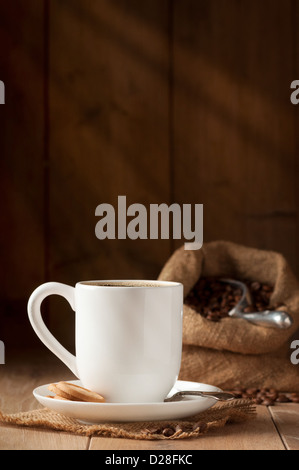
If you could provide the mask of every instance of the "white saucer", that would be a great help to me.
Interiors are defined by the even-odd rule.
[[[59,400],[48,397],[53,395],[48,389],[48,384],[37,387],[33,392],[36,399],[45,407],[57,412],[76,419],[87,424],[92,424],[104,422],[122,422],[145,421],[167,420],[178,419],[189,417],[206,410],[215,404],[216,400],[212,398],[205,398],[194,396],[189,396],[178,402],[144,403],[140,404],[130,403],[97,403]],[[168,396],[172,396],[176,391],[191,390],[214,391],[222,391],[218,388],[210,385],[193,382],[183,381],[177,381],[175,385]],[[70,381],[81,386],[80,381]]]

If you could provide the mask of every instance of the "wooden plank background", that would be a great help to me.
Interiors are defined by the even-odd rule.
[[[1,261],[0,338],[8,346],[32,345],[35,339],[28,324],[26,306],[29,295],[36,286],[50,279],[74,285],[77,280],[99,278],[156,278],[168,257],[181,242],[168,240],[98,240],[95,235],[95,208],[103,201],[117,206],[117,195],[126,195],[128,203],[200,203],[204,203],[204,241],[224,239],[260,248],[281,251],[286,257],[299,277],[298,234],[298,110],[290,102],[290,84],[298,76],[298,0],[167,0],[63,0],[16,0],[9,2],[0,0],[0,78],[6,84],[6,104],[0,108],[1,215],[2,219],[0,239]],[[54,298],[45,306],[47,322],[59,339],[72,348],[73,318],[65,301]]]
[[[26,317],[26,306],[28,294],[33,287],[45,279],[44,235],[45,211],[44,190],[44,92],[44,14],[43,3],[35,0],[24,1],[17,0],[13,2],[0,1],[0,75],[5,84],[6,104],[0,107],[0,143],[1,215],[0,246],[1,266],[0,335],[6,346],[6,351],[9,355],[10,344],[19,345],[32,344],[35,339],[31,332]]]

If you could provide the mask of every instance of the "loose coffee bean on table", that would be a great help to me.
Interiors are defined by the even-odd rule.
[[[190,423],[179,423],[175,425],[171,426],[166,424],[165,427],[163,425],[159,427],[155,426],[152,426],[143,430],[144,433],[148,435],[162,435],[169,438],[175,435],[179,435],[185,432],[190,432],[195,431],[200,434],[204,433],[208,428],[207,423],[199,421],[194,424]]]
[[[277,403],[299,403],[299,393],[293,393],[279,392],[275,389],[263,388],[259,389],[245,388],[229,391],[237,398],[248,398],[252,399],[255,404],[267,406],[273,406]]]
[[[228,312],[240,301],[242,294],[241,289],[223,282],[216,278],[201,278],[196,284],[185,299],[185,304],[192,307],[207,320],[218,322],[223,318],[228,317]],[[271,286],[254,281],[243,281],[247,286],[252,298],[252,304],[243,311],[247,313],[257,311],[262,311],[270,308],[269,304],[273,289]]]
[[[265,388],[241,388],[239,389],[229,390],[229,393],[233,394],[237,400],[241,398],[250,399],[257,405],[270,406],[275,406],[276,403],[299,403],[299,393],[291,392],[293,393],[280,392],[275,389]],[[207,430],[208,426],[205,422],[199,421],[192,425],[180,424],[173,426],[168,425],[162,426],[157,426],[153,425],[143,430],[145,434],[150,435],[160,434],[166,437],[171,437],[176,433],[180,434],[184,432],[196,431],[201,434]]]

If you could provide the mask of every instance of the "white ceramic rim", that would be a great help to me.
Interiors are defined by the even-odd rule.
[[[166,288],[183,287],[182,283],[174,281],[147,280],[143,279],[137,280],[139,279],[121,279],[117,280],[113,279],[114,280],[96,280],[80,281],[76,283],[76,287],[78,285],[83,286],[87,288],[93,288],[97,287],[102,288],[112,288],[119,287],[131,289],[134,288],[155,289],[158,287],[162,288]],[[125,285],[127,284],[133,284],[131,285]]]

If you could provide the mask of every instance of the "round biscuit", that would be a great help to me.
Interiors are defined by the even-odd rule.
[[[64,399],[70,400],[74,400],[74,399],[71,394],[67,393],[66,391],[62,390],[58,383],[56,384],[50,384],[47,388],[55,394],[55,396],[58,396]]]
[[[94,402],[101,403],[105,402],[104,397],[97,393],[75,384],[70,383],[66,382],[60,382],[55,385],[58,390],[57,394],[64,397],[68,398],[74,401]]]
[[[69,383],[63,383],[61,384],[60,385],[60,389],[67,394],[68,394],[73,397],[73,400],[78,400],[88,402],[96,402],[101,403],[105,402],[105,401],[104,397],[97,393],[75,384]]]
[[[55,395],[56,396],[52,396],[48,395],[49,396],[45,396],[48,398],[60,400],[66,401],[70,401],[70,400],[61,396]]]

